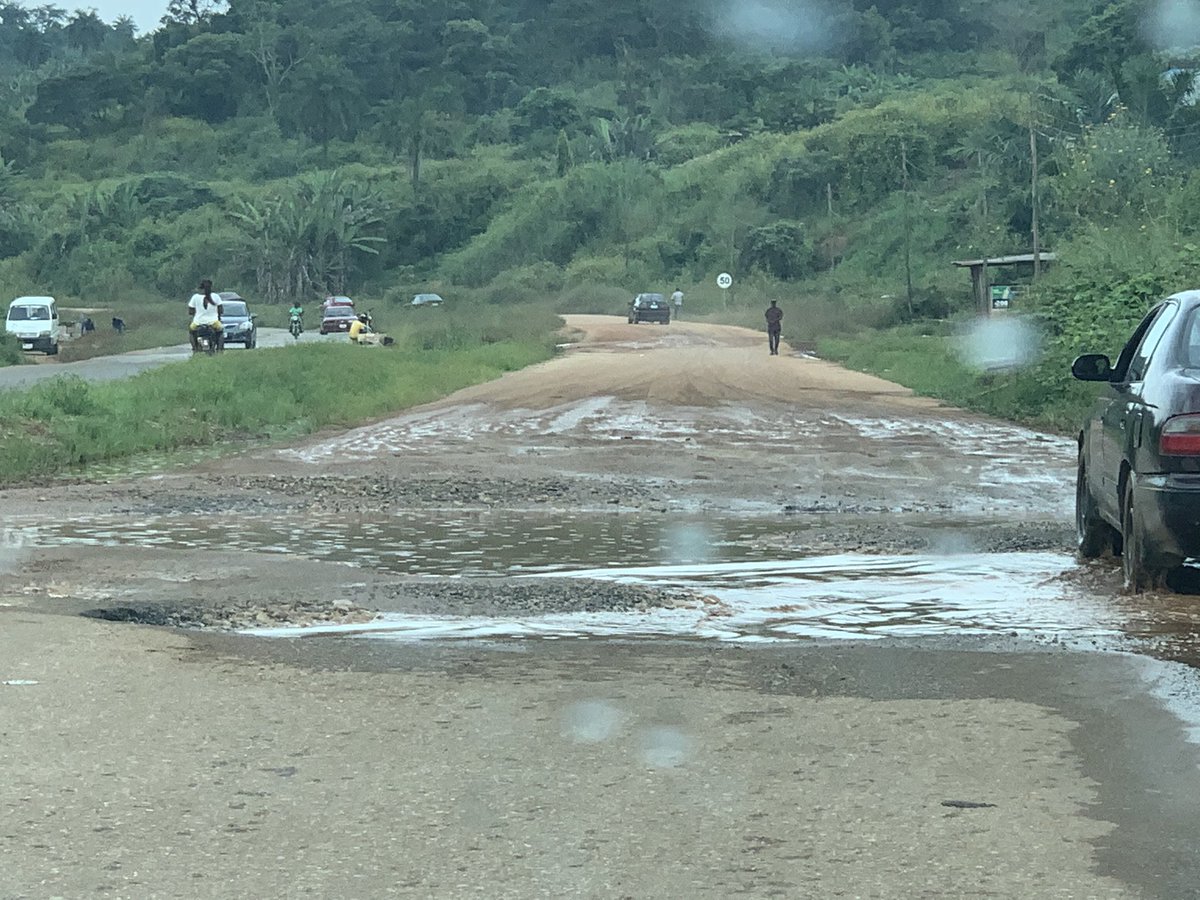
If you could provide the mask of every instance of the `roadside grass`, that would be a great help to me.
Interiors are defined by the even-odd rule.
[[[518,310],[461,310],[448,316],[407,326],[394,347],[361,347],[339,343],[300,344],[280,349],[192,358],[116,382],[90,383],[69,375],[25,390],[0,394],[0,484],[139,454],[206,446],[223,441],[301,434],[331,426],[350,426],[438,398],[456,390],[552,357],[561,320],[543,307]]]
[[[20,364],[24,362],[24,356],[19,343],[13,336],[6,333],[0,333],[0,367]]]
[[[909,388],[919,394],[946,401],[953,405],[1060,434],[1071,434],[1078,430],[1095,396],[1095,387],[1063,378],[1065,367],[1052,360],[1023,368],[997,371],[981,371],[965,363],[958,352],[958,338],[942,323],[911,325],[884,330],[867,330],[851,337],[824,338],[817,341],[819,355],[849,368],[877,375]]]

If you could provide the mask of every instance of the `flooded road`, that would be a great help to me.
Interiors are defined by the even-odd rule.
[[[812,537],[835,534],[853,519],[788,515],[710,519],[688,515],[460,512],[343,516],[78,517],[71,523],[8,529],[8,541],[25,549],[82,546],[195,552],[214,547],[336,564],[357,570],[428,579],[528,579],[535,593],[538,577],[645,586],[698,598],[688,606],[630,611],[488,616],[412,614],[381,608],[374,622],[261,628],[247,632],[268,637],[339,635],[410,641],[657,637],[746,642],[828,639],[1012,637],[1066,648],[1147,653],[1167,660],[1200,661],[1200,589],[1188,584],[1178,593],[1131,598],[1115,591],[1116,570],[1110,563],[1083,564],[1061,546],[1069,536],[1040,543],[1019,527],[999,532],[1006,552],[994,552],[998,534],[992,521],[915,517],[900,528],[884,529],[889,541],[869,553],[814,553]]]

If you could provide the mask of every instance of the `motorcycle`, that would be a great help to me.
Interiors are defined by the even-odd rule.
[[[294,314],[290,316],[289,323],[289,331],[293,338],[297,340],[302,332],[303,330],[301,318],[299,315]]]
[[[209,325],[202,325],[195,330],[196,344],[196,352],[206,353],[211,356],[224,350],[224,341],[223,330],[215,328]]]

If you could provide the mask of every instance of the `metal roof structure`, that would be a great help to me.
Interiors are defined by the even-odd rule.
[[[1032,264],[1035,260],[1035,255],[1030,253],[973,260],[966,260],[954,261],[953,265],[960,267],[969,267],[994,266],[1016,264]],[[1041,252],[1036,255],[1039,262],[1053,262],[1058,258],[1054,252]]]

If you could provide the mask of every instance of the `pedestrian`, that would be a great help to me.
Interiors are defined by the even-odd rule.
[[[781,335],[781,325],[783,317],[783,311],[777,305],[777,300],[770,300],[770,306],[765,313],[769,341],[770,355],[778,355]]]
[[[682,291],[677,287],[671,296],[674,307],[674,315],[676,319],[680,318],[682,310],[683,300],[684,296]]]

